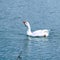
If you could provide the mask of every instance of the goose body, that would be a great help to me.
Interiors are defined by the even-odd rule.
[[[33,32],[31,32],[31,28],[29,22],[25,21],[23,21],[24,24],[27,28],[27,35],[30,36],[35,36],[33,37],[38,36],[39,37],[40,36],[44,36],[45,37],[49,36],[49,30],[46,29],[42,30],[37,30]]]

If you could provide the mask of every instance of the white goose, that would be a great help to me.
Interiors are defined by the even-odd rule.
[[[27,28],[27,35],[30,36],[35,36],[33,37],[39,36],[37,37],[41,36],[46,37],[49,35],[49,30],[45,29],[43,30],[39,30],[32,32],[31,33],[31,28],[29,22],[27,21],[23,21],[24,24]]]

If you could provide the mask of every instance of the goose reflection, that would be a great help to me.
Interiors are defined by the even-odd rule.
[[[33,37],[27,36],[24,40],[23,42],[22,51],[19,53],[18,60],[20,59],[21,60],[28,60],[28,58],[32,56],[35,57],[33,56],[37,57],[35,55],[39,56],[38,55],[39,52],[39,54],[42,53],[38,51],[42,51],[44,47],[44,46],[48,45],[47,40],[48,42],[48,38],[45,38],[41,37],[43,38],[37,37]]]
[[[28,38],[27,36],[28,40],[40,41],[48,41],[48,38],[46,37],[32,37],[28,36]]]

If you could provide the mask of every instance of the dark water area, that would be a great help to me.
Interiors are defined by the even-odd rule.
[[[0,0],[0,60],[60,60],[60,1],[58,0]],[[22,20],[26,20],[29,21],[31,25],[32,31],[39,29],[49,29],[50,31],[49,37],[46,38],[42,37],[39,38],[35,37],[36,38],[26,36],[26,30],[27,30],[22,22],[24,21]]]

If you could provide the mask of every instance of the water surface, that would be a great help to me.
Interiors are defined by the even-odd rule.
[[[0,0],[0,60],[60,60],[60,29],[59,31],[60,27],[60,1],[58,0],[59,1],[55,0],[37,0],[39,1],[35,0],[5,0],[7,1],[3,0]],[[37,37],[35,38],[26,36],[26,30],[27,30],[23,24],[22,21],[25,20],[29,21],[31,25],[32,31],[39,29],[49,29],[50,31],[49,37],[45,38],[43,37],[37,38]]]

